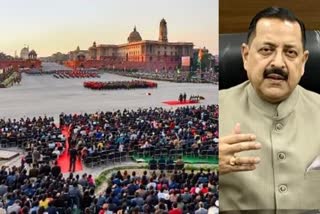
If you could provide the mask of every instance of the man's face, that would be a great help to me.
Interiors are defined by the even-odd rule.
[[[297,22],[284,21],[274,18],[261,18],[256,25],[256,30],[249,43],[249,45],[245,44],[242,45],[242,56],[245,70],[251,83],[261,98],[271,103],[279,103],[288,97],[294,89],[300,80],[304,72],[304,67],[308,57],[308,51],[303,50],[302,38],[300,26]]]

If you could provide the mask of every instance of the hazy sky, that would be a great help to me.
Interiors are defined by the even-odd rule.
[[[95,40],[99,44],[123,44],[127,42],[127,38],[135,24],[143,40],[158,40],[159,28],[159,24],[162,18],[165,18],[167,22],[169,42],[182,41],[194,43],[195,47],[201,47],[205,46],[211,53],[218,54],[218,0],[162,0],[160,1],[152,0],[40,0],[7,0],[1,1],[0,14],[0,51],[14,56],[15,49],[20,56],[20,51],[25,45],[29,45],[30,49],[35,49],[39,56],[47,56],[59,51],[65,53],[71,50],[75,50],[78,45],[83,49],[88,49]]]

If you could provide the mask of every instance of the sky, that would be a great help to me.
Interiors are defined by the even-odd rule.
[[[168,31],[168,38],[169,42],[193,42],[195,48],[200,47],[204,47],[208,48],[210,53],[218,54],[218,0],[140,0],[136,1],[130,0],[9,0],[1,1],[0,14],[0,51],[10,55],[14,56],[15,50],[19,56],[21,50],[25,45],[36,51],[39,57],[49,56],[57,52],[67,53],[72,50],[75,50],[78,45],[83,50],[87,50],[96,41],[97,45],[102,44],[125,44],[130,33],[135,25],[143,40],[158,40],[159,32],[159,25],[162,18],[166,18]]]

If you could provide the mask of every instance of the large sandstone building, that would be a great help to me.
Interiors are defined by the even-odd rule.
[[[149,69],[160,69],[173,70],[181,64],[181,57],[186,56],[192,57],[193,53],[193,42],[169,42],[168,37],[168,33],[167,22],[162,18],[159,28],[159,40],[143,40],[140,34],[135,27],[129,35],[127,39],[127,43],[118,45],[100,44],[93,43],[93,45],[87,50],[80,50],[79,46],[75,51],[69,52],[69,60],[66,64],[72,67],[78,67],[79,65],[83,67],[101,67],[127,69],[132,69],[132,68],[148,70]]]
[[[29,68],[34,69],[32,68],[40,69],[41,65],[41,61],[37,58],[37,53],[33,50],[29,51],[29,47],[25,47],[21,49],[20,54],[20,58],[16,57],[16,58],[8,56],[4,54],[0,55],[0,69],[5,69],[9,67],[12,67],[17,70],[17,69],[22,68]]]

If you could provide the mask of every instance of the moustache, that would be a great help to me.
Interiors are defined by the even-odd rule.
[[[285,72],[283,69],[279,68],[271,68],[269,69],[265,69],[264,74],[263,73],[264,78],[266,78],[271,74],[276,74],[281,76],[285,79],[283,80],[287,80],[288,78],[288,72]]]

